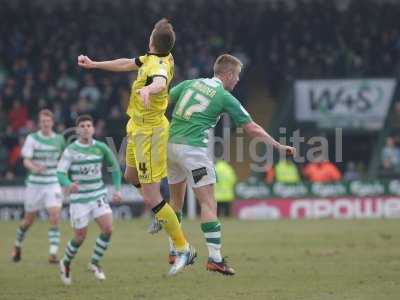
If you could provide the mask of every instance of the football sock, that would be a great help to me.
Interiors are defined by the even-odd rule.
[[[183,251],[188,249],[188,243],[187,243],[180,225],[177,216],[171,206],[163,200],[162,202],[152,209],[157,219],[161,224],[172,240],[174,244],[177,251]]]
[[[48,234],[49,244],[50,242],[49,253],[51,255],[55,255],[57,254],[60,242],[60,232],[58,228],[54,227],[49,229]]]
[[[209,257],[213,259],[216,262],[220,262],[222,261],[221,250],[220,252],[221,246],[221,224],[218,220],[216,221],[209,222],[203,223],[201,224],[201,228],[204,234],[206,240],[206,244],[209,252]]]
[[[91,258],[91,263],[97,265],[101,258],[103,257],[104,253],[107,249],[110,243],[110,240],[111,236],[101,233],[97,239],[96,240],[94,251]]]
[[[175,253],[176,250],[174,244],[174,243],[170,236],[169,239],[169,252],[171,253]],[[179,212],[175,212],[176,215],[178,219],[178,221],[181,225],[182,221],[182,213],[180,210]]]
[[[17,228],[15,245],[17,247],[21,247],[22,245],[22,243],[25,237],[26,232],[28,229],[29,228],[25,228],[21,226]]]
[[[63,259],[64,264],[68,267],[75,256],[78,250],[79,250],[80,244],[79,244],[73,239],[71,240],[70,240],[66,247],[65,252]]]

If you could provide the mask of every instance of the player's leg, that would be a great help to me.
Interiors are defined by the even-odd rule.
[[[136,166],[135,147],[133,135],[128,135],[128,139],[126,151],[126,166],[124,176],[125,180],[129,183],[136,187],[140,194],[143,196],[143,193],[141,188],[141,184],[139,180],[139,175]],[[162,228],[160,223],[157,220],[153,214],[152,221],[148,228],[148,232],[152,234],[159,232]],[[145,207],[145,211],[151,210],[151,207]]]
[[[170,205],[164,200],[162,198],[160,191],[160,185],[159,181],[154,183],[143,183],[142,185],[144,201],[150,207],[152,207],[152,210],[156,217],[173,241],[178,251],[182,251],[187,250],[188,246],[180,225],[179,221],[174,211]]]
[[[87,232],[87,227],[91,218],[91,207],[90,203],[71,203],[70,206],[70,210],[71,224],[74,230],[74,236],[67,244],[65,250],[63,259],[59,262],[60,272],[60,276],[63,283],[67,285],[71,284],[72,280],[71,271],[71,263],[86,238]]]
[[[89,265],[89,270],[93,272],[96,278],[103,281],[106,277],[102,269],[99,264],[110,243],[112,232],[112,226],[113,220],[112,215],[112,211],[109,205],[104,198],[98,200],[96,208],[94,208],[93,213],[95,220],[99,227],[101,232],[96,241]]]
[[[71,268],[71,263],[78,251],[80,247],[83,243],[86,238],[87,232],[87,226],[82,228],[74,228],[74,236],[68,243],[65,249],[65,253],[63,259],[59,263],[60,271],[60,275],[61,279],[64,284],[69,285],[72,283]]]
[[[214,184],[209,184],[204,186],[193,188],[195,195],[199,202],[201,209],[201,228],[204,234],[209,254],[209,258],[207,264],[207,270],[221,273],[225,275],[234,275],[235,273],[234,269],[228,266],[225,259],[222,258],[221,251],[221,224],[217,216],[217,204],[214,197]]]
[[[201,229],[203,231],[209,253],[209,258],[207,264],[207,270],[220,272],[226,275],[234,275],[234,270],[227,265],[221,254],[221,224],[217,216],[217,204],[214,195],[214,185],[216,181],[216,176],[213,163],[208,155],[207,148],[194,147],[190,146],[181,146],[180,152],[182,153],[182,158],[183,164],[188,173],[188,183],[192,188],[199,202],[201,210]]]
[[[12,260],[15,262],[19,262],[21,259],[22,248],[22,244],[25,238],[26,233],[30,227],[34,222],[36,217],[36,211],[33,211],[29,212],[25,211],[25,213],[24,217],[19,226],[16,233],[16,238],[12,252]]]
[[[48,258],[49,263],[58,263],[57,253],[59,248],[60,240],[59,222],[60,218],[60,211],[61,211],[60,207],[50,207],[46,210],[48,211],[50,228],[49,229],[48,233],[49,245],[50,243],[49,250],[49,260]]]
[[[136,167],[136,166],[134,167],[127,165],[125,169],[124,175],[124,179],[129,183],[136,187],[141,194],[141,185],[139,181],[138,174]]]
[[[182,223],[182,212],[184,201],[186,189],[186,178],[185,180],[177,183],[171,184],[169,185],[170,195],[170,204],[173,210],[174,210],[179,222]],[[170,265],[174,264],[176,257],[177,253],[173,242],[171,238],[169,238],[169,254],[168,261]]]
[[[59,248],[60,240],[60,233],[59,229],[60,215],[62,204],[61,188],[58,185],[53,187],[49,187],[47,190],[46,196],[44,200],[45,204],[49,217],[49,221],[50,227],[48,233],[49,245],[50,243],[49,250],[49,260],[48,258],[49,263],[58,263],[57,253]]]
[[[25,191],[26,198],[24,202],[24,217],[19,226],[16,233],[16,238],[12,252],[12,259],[14,262],[18,262],[21,260],[22,250],[22,245],[25,238],[28,230],[34,222],[36,218],[37,211],[41,208],[41,200],[43,196],[43,188],[28,186]]]
[[[182,270],[186,266],[194,263],[194,260],[197,255],[195,249],[189,245],[189,244],[186,240],[177,217],[173,209],[166,201],[162,199],[159,189],[159,183],[152,183],[150,184],[142,184],[144,200],[152,206],[153,206],[153,211],[157,219],[161,224],[173,242],[177,252],[177,257],[168,274],[168,275],[173,276]]]
[[[169,189],[167,180],[165,179],[167,178],[163,178],[160,185],[160,191],[162,198],[166,200],[167,201],[169,201],[170,197]],[[148,228],[148,232],[151,234],[155,234],[161,231],[162,227],[161,223],[156,219],[154,215],[153,216],[152,221]],[[180,221],[180,217],[177,215],[179,221]]]

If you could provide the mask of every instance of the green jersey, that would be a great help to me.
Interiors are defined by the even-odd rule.
[[[65,141],[63,136],[58,134],[53,133],[49,136],[45,136],[39,131],[28,135],[22,148],[21,152],[23,159],[31,159],[35,164],[46,167],[45,171],[40,173],[30,172],[26,180],[26,184],[29,186],[39,186],[58,185],[57,174],[56,175],[57,164],[62,152],[65,147]]]
[[[209,129],[215,126],[219,119],[222,113],[228,113],[238,127],[240,127],[252,121],[249,114],[235,97],[228,91],[224,89],[220,78],[204,78],[184,81],[171,89],[170,94],[171,103],[176,103],[171,122],[169,132],[169,143],[180,144],[184,144],[199,147],[207,147]]]
[[[95,201],[102,197],[106,196],[107,190],[104,184],[102,171],[103,161],[105,161],[107,166],[111,168],[113,181],[114,186],[116,190],[120,190],[121,184],[121,172],[117,161],[113,153],[105,143],[93,140],[90,145],[82,144],[78,140],[68,146],[63,153],[58,165],[57,172],[58,178],[62,186],[68,186],[77,181],[79,187],[78,191],[69,195],[70,203],[86,203],[91,201]]]

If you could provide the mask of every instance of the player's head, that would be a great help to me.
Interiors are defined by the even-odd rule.
[[[48,134],[51,132],[54,125],[54,116],[52,112],[48,109],[42,109],[39,113],[38,115],[39,127],[43,134]]]
[[[243,65],[239,59],[234,56],[228,54],[224,54],[219,56],[216,60],[214,64],[213,71],[214,69],[214,75],[222,80],[225,89],[230,91],[234,89],[239,80],[239,75],[241,71]]]
[[[95,130],[94,129],[93,119],[90,115],[84,114],[86,115],[81,115],[77,117],[76,122],[76,130],[80,140],[88,141],[88,140],[92,139]]]
[[[163,18],[156,23],[150,37],[149,45],[149,49],[156,52],[165,54],[170,52],[174,46],[175,42],[175,33],[172,25],[167,19]]]

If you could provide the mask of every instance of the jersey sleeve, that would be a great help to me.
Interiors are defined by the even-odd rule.
[[[68,149],[66,149],[63,153],[60,160],[59,161],[57,167],[57,177],[59,182],[61,186],[69,186],[73,183],[72,182],[68,177],[68,172],[72,162],[72,156]]]
[[[224,112],[228,113],[231,118],[232,118],[236,125],[236,126],[240,127],[253,121],[250,115],[237,99],[231,94],[227,92],[224,96],[223,100],[224,108]]]
[[[186,80],[179,83],[179,84],[175,86],[170,90],[170,95],[169,93],[170,99],[170,103],[175,103],[179,100],[180,96],[182,93],[187,87],[191,82],[191,80]]]
[[[70,167],[72,162],[72,155],[69,150],[68,147],[62,154],[57,166],[57,172],[68,173]]]
[[[147,56],[143,55],[138,57],[133,58],[133,59],[135,63],[139,68],[143,65],[145,61],[145,57]]]
[[[22,157],[25,159],[29,159],[33,157],[34,147],[34,140],[31,135],[28,135],[21,150]]]
[[[109,167],[111,172],[113,184],[115,189],[118,191],[121,189],[121,182],[122,176],[119,164],[115,156],[112,152],[108,146],[103,143],[99,143],[100,147],[103,153],[105,162],[106,162],[107,167]]]

